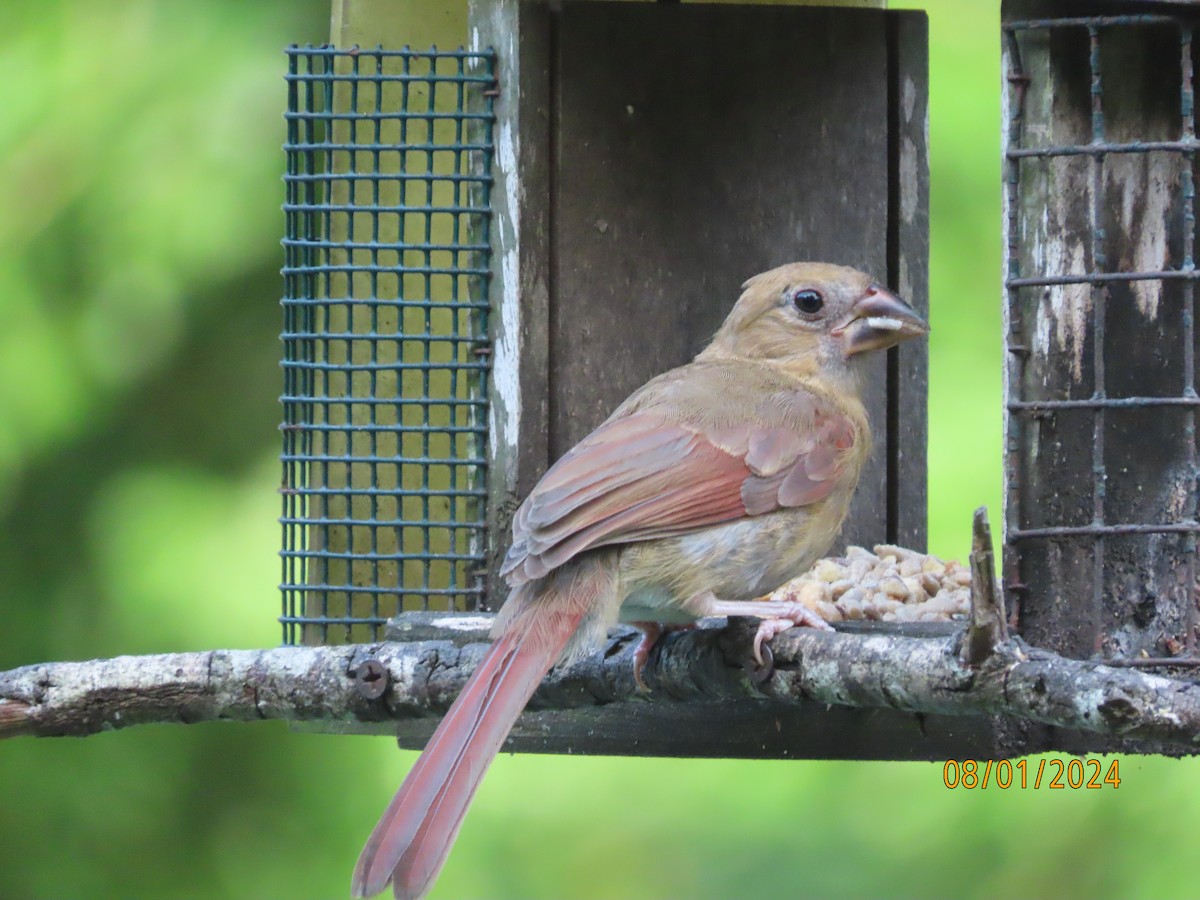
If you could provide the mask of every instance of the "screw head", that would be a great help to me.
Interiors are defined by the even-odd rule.
[[[376,700],[386,692],[390,678],[388,670],[379,660],[372,658],[361,663],[352,670],[351,675],[355,682],[355,689],[360,695],[369,700]]]

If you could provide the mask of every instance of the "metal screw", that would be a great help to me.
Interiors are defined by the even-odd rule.
[[[375,700],[382,696],[387,689],[390,680],[388,670],[378,659],[370,658],[361,663],[351,672],[351,676],[355,681],[355,689],[360,695],[369,700]]]

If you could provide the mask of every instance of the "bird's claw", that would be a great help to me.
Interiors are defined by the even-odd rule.
[[[649,657],[651,651],[664,632],[663,628],[659,623],[651,622],[637,622],[633,625],[643,633],[634,651],[634,657],[633,676],[639,693],[650,693],[642,674]]]
[[[770,649],[764,646],[764,642],[769,641],[778,635],[798,625],[802,625],[826,631],[835,630],[820,615],[805,605],[795,602],[780,603],[781,608],[776,614],[762,620],[755,635],[753,646],[753,654],[755,661],[760,667],[764,667],[763,651],[770,653]]]
[[[756,660],[756,665],[746,665],[752,683],[761,684],[767,681],[774,670],[774,663],[773,654],[769,646],[762,645],[757,649]]]
[[[642,636],[634,651],[634,680],[640,693],[649,693],[650,689],[644,679],[642,673],[648,661],[649,655],[662,637],[669,632],[690,630],[695,627],[695,623],[665,624],[649,621],[639,621],[630,623],[642,632]]]

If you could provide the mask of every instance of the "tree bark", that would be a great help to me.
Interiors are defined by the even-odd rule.
[[[774,666],[765,673],[749,664],[754,628],[750,620],[714,621],[694,630],[668,635],[652,655],[644,673],[651,692],[639,693],[632,677],[633,631],[613,631],[604,652],[550,674],[530,705],[532,709],[557,710],[633,703],[652,713],[682,704],[767,700],[791,706],[813,702],[957,716],[1003,715],[1110,735],[1150,740],[1195,749],[1200,738],[1200,686],[1156,675],[1063,658],[1010,637],[997,642],[980,664],[962,662],[963,631],[926,637],[887,633],[820,632],[798,627],[775,638],[770,645]],[[39,664],[0,673],[0,736],[80,736],[142,723],[270,720],[334,723],[392,722],[441,715],[466,680],[487,647],[480,639],[488,616],[418,614],[405,618],[410,640],[337,647],[292,647],[254,651],[216,651]]]

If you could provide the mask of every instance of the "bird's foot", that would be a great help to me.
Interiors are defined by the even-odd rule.
[[[801,625],[832,632],[832,627],[816,612],[800,602],[784,600],[726,601],[712,600],[707,607],[704,615],[731,616],[754,616],[762,619],[755,636],[753,647],[753,657],[758,666],[764,667],[763,644],[779,634],[797,625]]]
[[[798,625],[802,625],[828,631],[834,630],[827,622],[814,612],[804,605],[797,604],[798,610],[793,617],[783,617],[763,619],[757,629],[753,644],[753,655],[756,663],[761,667],[767,666],[763,656],[763,644],[778,635]]]
[[[642,674],[652,650],[664,634],[674,631],[687,630],[695,627],[693,623],[665,625],[661,623],[650,621],[637,621],[628,623],[642,632],[642,636],[634,652],[634,677],[638,690],[642,693],[649,693],[649,688],[645,682]]]
[[[649,691],[642,674],[651,651],[663,633],[663,627],[659,623],[647,621],[632,622],[631,624],[640,631],[642,635],[637,646],[634,651],[634,662],[633,673],[637,689],[642,693],[648,693]]]

